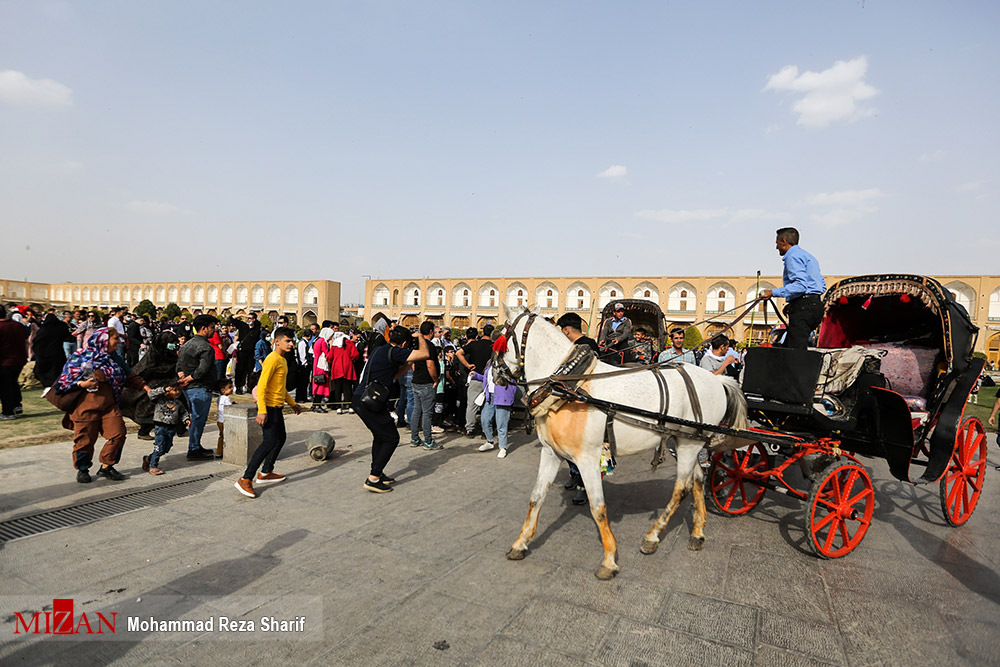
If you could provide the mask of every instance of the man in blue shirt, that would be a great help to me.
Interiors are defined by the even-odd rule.
[[[820,297],[826,291],[826,285],[817,260],[799,246],[799,232],[793,227],[777,229],[776,234],[776,248],[782,257],[784,265],[783,276],[783,287],[777,289],[761,291],[760,296],[767,299],[772,296],[784,298],[787,302],[788,324],[784,346],[793,349],[806,349],[810,333],[819,326],[823,316],[823,305]]]

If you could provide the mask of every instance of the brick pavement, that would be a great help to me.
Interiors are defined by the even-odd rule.
[[[935,487],[914,487],[893,481],[882,462],[871,462],[877,497],[876,520],[861,546],[845,559],[824,562],[810,555],[801,526],[802,505],[771,492],[752,514],[734,520],[710,514],[704,551],[688,551],[689,501],[672,521],[656,554],[645,557],[637,551],[643,534],[667,499],[674,472],[669,462],[653,474],[642,457],[627,458],[606,482],[610,523],[619,541],[620,575],[608,583],[593,578],[602,553],[590,512],[570,504],[561,473],[542,511],[539,532],[525,561],[511,562],[503,558],[523,522],[538,460],[538,445],[519,434],[507,459],[475,451],[478,442],[447,434],[443,451],[435,453],[400,447],[388,471],[399,479],[395,492],[377,496],[360,488],[368,467],[367,433],[355,416],[305,414],[288,418],[290,440],[277,469],[289,477],[251,501],[231,486],[239,471],[220,462],[187,463],[182,448],[164,459],[165,477],[152,478],[137,469],[149,445],[130,436],[120,468],[132,476],[125,483],[76,484],[67,442],[0,451],[0,521],[23,513],[210,473],[219,476],[198,494],[93,523],[10,542],[0,547],[3,615],[0,661],[10,664],[269,664],[291,661],[307,664],[383,664],[628,665],[991,664],[1000,661],[1000,611],[998,475],[991,465],[983,498],[970,524],[956,530],[944,525]],[[197,618],[219,611],[233,617],[292,616],[321,603],[323,615],[307,641],[223,640],[218,633],[163,637],[145,634],[142,641],[61,641],[13,638],[10,611],[54,597],[73,597],[83,611],[110,610],[169,618]],[[336,458],[317,464],[305,454],[304,437],[322,427],[338,438]],[[991,442],[991,464],[1000,462]]]

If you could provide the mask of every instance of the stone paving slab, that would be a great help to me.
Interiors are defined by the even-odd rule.
[[[601,557],[600,540],[588,509],[572,506],[562,470],[542,509],[539,532],[525,561],[504,559],[524,520],[538,462],[538,445],[518,431],[507,459],[475,450],[481,442],[446,433],[441,453],[401,446],[387,471],[398,478],[395,492],[376,496],[361,489],[369,464],[369,435],[354,415],[288,416],[289,438],[277,468],[289,478],[249,500],[232,488],[240,470],[220,462],[187,462],[181,440],[162,463],[168,474],[154,478],[138,470],[151,445],[129,436],[120,469],[131,477],[124,483],[76,484],[66,442],[0,451],[0,519],[210,474],[216,478],[197,494],[121,515],[0,545],[0,662],[7,664],[276,664],[353,665],[369,661],[392,665],[569,665],[751,665],[994,664],[1000,654],[1000,489],[1000,476],[990,465],[984,494],[970,523],[958,529],[945,525],[935,486],[916,487],[893,480],[881,461],[868,461],[876,485],[876,520],[860,548],[842,560],[820,561],[809,552],[798,501],[771,493],[750,515],[733,519],[710,514],[704,551],[686,549],[691,522],[689,501],[671,521],[656,554],[643,556],[637,546],[668,498],[674,471],[670,462],[651,473],[645,457],[624,458],[605,486],[612,529],[618,538],[620,575],[608,583],[593,578]],[[74,641],[13,637],[12,596],[27,596],[39,605],[56,597],[73,597],[86,612],[134,609],[139,598],[150,601],[144,611],[186,619],[220,613],[246,619],[295,614],[296,599],[321,603],[321,640],[222,638],[213,633],[135,641]],[[321,463],[310,460],[303,444],[309,433],[322,428],[338,439],[334,457]]]

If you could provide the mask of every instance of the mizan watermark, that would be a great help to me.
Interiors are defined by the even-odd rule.
[[[0,615],[4,625],[0,633],[4,641],[38,639],[84,641],[88,640],[173,641],[194,638],[201,640],[320,640],[323,635],[322,597],[316,596],[291,596],[276,598],[241,596],[206,597],[157,594],[107,598],[107,594],[92,598],[83,596],[42,599],[24,596],[0,596]]]

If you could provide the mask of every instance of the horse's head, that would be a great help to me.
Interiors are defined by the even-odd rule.
[[[507,319],[501,329],[502,335],[493,343],[493,365],[510,380],[524,381],[524,363],[523,350],[520,343],[522,335],[529,319],[538,314],[525,307],[510,308],[504,305]]]

